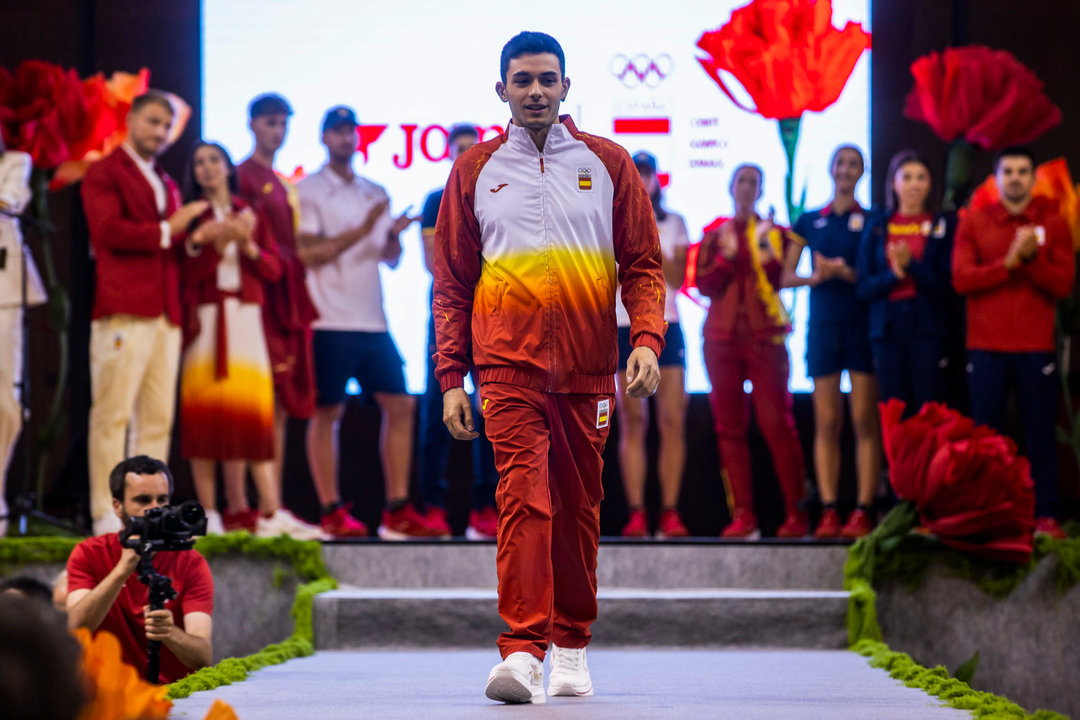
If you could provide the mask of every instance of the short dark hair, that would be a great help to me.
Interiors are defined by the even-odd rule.
[[[133,99],[130,109],[130,113],[137,113],[149,104],[156,104],[166,109],[172,115],[176,114],[174,107],[168,96],[163,92],[156,90],[150,89]]]
[[[19,575],[0,579],[0,594],[10,591],[16,591],[29,598],[42,601],[51,606],[52,600],[52,589],[46,584],[37,578],[27,575]]]
[[[479,133],[476,126],[468,123],[458,123],[451,126],[448,132],[448,143],[453,143],[459,137],[471,137],[475,139],[479,139]]]
[[[503,81],[506,82],[509,65],[511,60],[523,55],[529,54],[552,53],[558,58],[560,73],[565,78],[565,56],[562,48],[556,39],[545,33],[529,31],[522,31],[507,42],[502,49],[500,63],[500,75]]]
[[[262,115],[282,115],[291,116],[293,113],[292,109],[288,102],[282,96],[275,93],[264,93],[254,98],[248,106],[250,120]]]
[[[740,172],[745,169],[751,169],[757,172],[759,179],[759,183],[763,188],[764,180],[763,169],[759,165],[752,163],[741,163],[735,167],[732,173],[729,187],[733,187],[735,179]]]
[[[222,154],[228,173],[227,183],[229,192],[235,195],[239,194],[239,189],[237,175],[234,163],[225,148],[219,143],[199,139],[193,144],[188,156],[188,160],[182,180],[182,194],[185,202],[202,199],[204,190],[195,179],[194,161],[196,152],[203,147],[212,147]]]
[[[126,474],[131,473],[139,475],[149,475],[164,474],[168,481],[169,495],[173,493],[173,478],[166,464],[160,460],[144,455],[138,455],[123,460],[114,467],[110,474],[109,481],[111,495],[115,499],[123,502],[126,482]]]
[[[4,702],[4,719],[9,720],[76,720],[87,700],[81,673],[81,648],[77,640],[68,632],[64,616],[47,603],[11,595],[1,595],[0,600],[0,696]]]
[[[885,209],[888,216],[892,216],[900,207],[899,199],[895,190],[895,175],[902,166],[911,163],[922,164],[930,175],[930,165],[916,150],[906,149],[898,152],[893,156],[889,163],[885,180]],[[932,192],[927,197],[923,208],[925,212],[931,212],[933,208],[931,200]]]
[[[1029,159],[1033,170],[1036,168],[1036,158],[1034,153],[1028,146],[1016,145],[1012,145],[1001,149],[995,154],[993,166],[995,174],[997,171],[1001,160],[1006,157],[1025,157]]]
[[[834,165],[840,153],[846,150],[854,152],[858,157],[860,161],[860,165],[865,169],[865,159],[861,150],[856,146],[852,144],[842,144],[835,149],[830,159],[829,165],[830,171]]]

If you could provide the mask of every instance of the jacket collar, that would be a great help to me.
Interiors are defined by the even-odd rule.
[[[560,122],[552,125],[549,130],[543,150],[545,154],[557,153],[572,143],[578,131],[569,115],[561,115],[559,118]],[[540,154],[530,134],[524,127],[516,126],[511,121],[507,127],[507,141],[514,149],[536,155]]]

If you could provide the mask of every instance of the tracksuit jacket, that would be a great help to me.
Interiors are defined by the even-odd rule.
[[[616,265],[624,304],[630,314],[632,344],[650,347],[659,355],[663,348],[665,284],[661,268],[661,251],[651,203],[628,153],[616,143],[578,131],[568,115],[551,127],[542,154],[524,128],[512,125],[497,138],[474,146],[456,160],[444,193],[435,233],[435,286],[433,308],[437,335],[436,372],[442,391],[462,385],[464,375],[475,366],[480,384],[499,382],[555,393],[613,393],[618,360],[615,309]]]

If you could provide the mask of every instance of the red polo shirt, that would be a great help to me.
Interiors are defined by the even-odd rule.
[[[957,292],[967,296],[967,345],[968,349],[1001,352],[1046,352],[1055,350],[1054,319],[1056,302],[1071,293],[1074,279],[1075,259],[1068,225],[1057,213],[1055,204],[1047,198],[1035,197],[1020,215],[1012,215],[1000,204],[967,211],[960,223],[954,240],[953,257],[953,283]],[[1005,268],[1004,260],[1019,227],[1031,225],[1045,240],[1034,259],[1010,271]]]
[[[193,612],[213,613],[213,580],[206,560],[195,550],[180,552],[161,552],[154,556],[155,569],[161,574],[170,578],[178,596],[165,604],[172,611],[174,624],[184,630],[184,615]],[[140,582],[137,573],[132,573],[98,629],[110,632],[119,639],[122,649],[123,660],[144,675],[147,663],[145,623],[142,608],[148,604],[148,587]],[[117,533],[85,539],[72,552],[67,565],[69,592],[81,589],[92,589],[102,582],[119,561],[122,550]],[[187,675],[191,670],[182,664],[164,644],[161,649],[159,675],[162,683],[171,683]]]

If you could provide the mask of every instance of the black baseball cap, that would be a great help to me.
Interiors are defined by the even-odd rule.
[[[253,118],[264,115],[282,115],[291,116],[293,113],[292,109],[288,102],[281,96],[275,93],[265,93],[254,98],[249,105],[249,118]]]
[[[343,125],[350,125],[354,127],[359,124],[354,111],[350,108],[346,106],[335,106],[327,111],[322,122],[322,131],[325,132]]]
[[[657,174],[657,162],[655,156],[645,151],[639,151],[633,155],[632,159],[635,165],[640,169],[649,169],[653,174]]]

